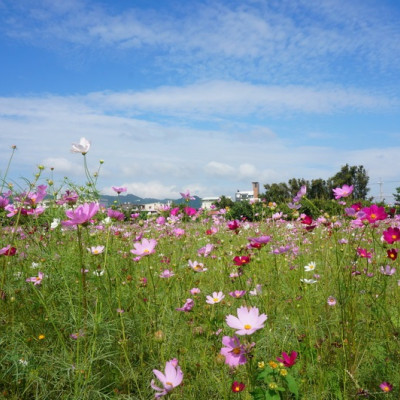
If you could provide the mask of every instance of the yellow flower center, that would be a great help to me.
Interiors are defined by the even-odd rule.
[[[142,252],[147,253],[151,252],[147,249],[146,249]]]
[[[173,387],[173,384],[170,382],[166,382],[166,385]]]
[[[244,324],[244,329],[249,330],[251,329],[251,325],[247,324],[245,326]]]
[[[219,300],[219,298],[215,297],[213,299],[214,302],[218,302]]]
[[[392,236],[392,239],[396,239],[397,237],[396,233],[395,235],[394,233]]]
[[[99,253],[99,249],[98,251],[97,249],[93,251],[94,254],[98,254]]]
[[[377,218],[376,214],[371,214],[370,217],[372,219],[376,219]]]

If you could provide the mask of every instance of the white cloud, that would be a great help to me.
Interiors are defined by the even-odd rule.
[[[221,163],[216,161],[212,161],[205,165],[204,170],[208,175],[219,177],[231,177],[235,175],[236,171],[236,169],[230,165],[223,163]]]

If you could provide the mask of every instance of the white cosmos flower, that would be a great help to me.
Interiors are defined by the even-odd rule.
[[[315,262],[311,262],[305,266],[304,269],[306,271],[314,271],[316,267],[316,263]]]
[[[76,143],[72,143],[71,151],[75,153],[80,153],[84,155],[85,154],[89,151],[90,147],[90,143],[86,138],[82,137],[80,140],[79,144]]]
[[[311,279],[299,279],[304,283],[309,284],[313,284],[317,282],[317,280]]]

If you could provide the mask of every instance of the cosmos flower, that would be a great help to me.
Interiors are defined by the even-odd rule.
[[[257,307],[252,307],[248,308],[244,306],[237,309],[237,313],[238,317],[229,314],[226,318],[226,322],[228,326],[232,328],[237,329],[235,333],[239,335],[250,335],[256,331],[264,327],[264,322],[268,319],[267,315],[263,314],[259,315],[259,311]]]
[[[235,337],[224,336],[222,339],[222,344],[226,347],[222,347],[220,353],[222,355],[225,357],[225,363],[232,367],[237,367],[238,365],[242,365],[247,362],[246,353],[246,347],[240,343],[239,337],[233,336]]]
[[[381,390],[385,392],[389,392],[393,390],[393,385],[389,384],[391,383],[386,382],[382,382],[379,386]]]
[[[218,291],[220,292],[213,292],[212,296],[208,295],[207,297],[206,295],[206,303],[211,304],[219,303],[220,302],[225,298],[225,296],[222,291]]]
[[[161,278],[169,278],[175,275],[173,271],[168,269],[166,269],[158,276]]]
[[[183,306],[184,307],[176,308],[177,311],[190,312],[194,305],[194,300],[193,300],[189,298],[189,300],[188,298]]]
[[[384,207],[373,204],[369,207],[365,207],[361,210],[365,213],[365,215],[362,219],[367,221],[371,223],[377,222],[377,221],[386,219],[387,217]]]
[[[63,221],[60,223],[64,226],[71,226],[83,224],[87,224],[99,210],[99,204],[94,202],[90,203],[85,203],[79,206],[75,209],[70,210],[66,210],[65,213],[69,220]]]
[[[305,279],[301,279],[300,278],[301,282],[308,284],[313,284],[317,282],[317,280],[313,279],[307,279],[303,278]]]
[[[127,192],[127,188],[125,187],[118,187],[112,186],[112,188],[118,195],[124,192]]]
[[[335,306],[337,302],[336,298],[332,296],[329,296],[327,300],[327,304],[330,306]]]
[[[309,271],[314,271],[316,267],[316,263],[314,262],[310,262],[310,263],[305,266],[304,265],[304,270],[308,272]]]
[[[296,362],[296,358],[297,360],[298,353],[294,351],[292,351],[290,355],[290,357],[286,352],[282,352],[282,358],[277,357],[276,360],[284,364],[286,368],[287,367],[292,367]]]
[[[250,261],[250,257],[248,256],[237,256],[235,257],[234,257],[233,261],[236,266],[241,266],[249,263]]]
[[[361,248],[357,248],[357,253],[360,257],[364,258],[368,258],[368,259],[372,258],[372,253],[367,251],[367,249]]]
[[[153,239],[147,240],[149,239],[144,238],[140,243],[134,243],[134,245],[135,249],[131,249],[130,252],[138,256],[146,256],[151,254],[155,252],[155,248],[157,244],[157,240]]]
[[[395,274],[396,272],[396,268],[389,266],[391,265],[386,265],[385,267],[381,266],[380,271],[383,275],[391,276]]]
[[[400,229],[396,227],[394,228],[390,227],[385,231],[383,233],[383,238],[387,243],[392,244],[395,242],[400,241]]]
[[[206,269],[202,263],[198,263],[197,261],[193,261],[189,260],[188,263],[191,268],[196,272],[204,272],[208,270]]]
[[[185,193],[183,193],[181,192],[180,194],[182,198],[183,199],[187,201],[194,200],[195,200],[195,197],[191,196],[189,189],[188,191],[187,189]]]
[[[45,274],[39,271],[38,274],[38,276],[32,277],[26,279],[26,282],[32,282],[36,287],[36,285],[40,285]]]
[[[104,246],[93,246],[89,248],[86,249],[91,253],[91,254],[96,255],[103,253],[105,248]]]
[[[80,153],[83,155],[84,155],[89,151],[90,147],[90,143],[86,138],[82,137],[80,140],[79,144],[75,143],[72,143],[71,151],[75,153]]]
[[[387,257],[391,259],[393,261],[395,261],[397,258],[398,253],[398,249],[393,248],[388,250],[387,251]]]
[[[354,189],[354,187],[355,186],[351,185],[344,184],[340,189],[340,187],[333,189],[333,192],[336,200],[337,200],[343,197],[347,197],[351,195]]]
[[[243,297],[246,293],[246,290],[236,290],[234,291],[229,293],[230,296],[235,298],[239,298]]]
[[[232,392],[237,393],[243,391],[245,387],[245,384],[241,382],[235,381],[232,384],[231,388]]]
[[[151,387],[156,391],[155,398],[161,397],[167,394],[174,388],[180,385],[183,379],[183,374],[180,367],[178,366],[178,362],[175,358],[166,363],[164,375],[161,371],[154,369],[153,372],[157,379],[159,380],[163,387],[161,388],[155,385],[154,379],[151,382]]]

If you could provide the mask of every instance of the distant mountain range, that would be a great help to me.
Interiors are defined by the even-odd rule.
[[[152,198],[142,198],[138,196],[131,194],[118,196],[102,195],[100,197],[100,202],[107,206],[113,205],[114,201],[120,201],[121,204],[125,203],[129,203],[137,205],[138,204],[161,203],[165,204],[169,202],[173,203],[178,205],[186,202],[183,198],[175,199],[161,199],[163,200]],[[197,196],[192,196],[196,199],[189,202],[189,206],[196,208],[200,208],[202,203],[201,198]]]

